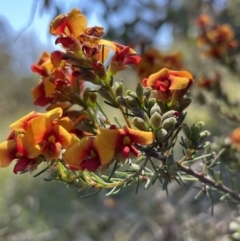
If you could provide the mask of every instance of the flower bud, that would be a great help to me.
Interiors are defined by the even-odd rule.
[[[102,86],[99,90],[98,88],[98,93],[105,99],[111,103],[113,104],[117,103],[115,101],[115,98],[110,91],[103,87]]]
[[[174,129],[175,125],[176,125],[177,121],[175,117],[172,117],[165,119],[162,124],[162,127],[168,131]]]
[[[127,108],[128,108],[128,106],[124,97],[120,96],[119,95],[116,99],[116,103]]]
[[[205,153],[208,154],[212,153],[211,143],[210,142],[206,142],[205,145]]]
[[[161,114],[161,110],[158,104],[156,102],[151,109],[150,112],[150,116],[152,116],[155,112],[159,114],[160,116]]]
[[[151,116],[151,118],[150,118],[153,129],[157,130],[158,129],[161,127],[161,116],[158,112],[154,112]]]
[[[168,135],[168,132],[164,129],[163,128],[159,129],[156,133],[156,139],[159,143],[163,142],[167,139]]]
[[[200,136],[198,140],[198,144],[202,144],[206,139],[209,135],[210,137],[210,132],[206,130],[202,132],[201,131]]]
[[[147,114],[141,109],[137,107],[136,107],[131,110],[134,116],[142,118],[146,123],[148,126],[151,126],[151,123],[149,118]]]
[[[137,98],[137,97],[136,93],[131,90],[127,90],[126,93],[126,95],[131,96],[133,98]]]
[[[187,138],[190,138],[191,136],[191,132],[189,127],[186,123],[182,123],[181,125],[183,132]]]
[[[142,118],[138,117],[134,117],[132,120],[132,124],[140,130],[143,131],[148,131],[148,127],[146,123]]]
[[[156,99],[154,98],[150,98],[147,103],[147,107],[149,111],[150,111],[152,107],[153,107],[156,102]]]
[[[194,125],[194,132],[195,136],[198,136],[200,133],[202,129],[205,124],[203,121],[200,121]]]
[[[152,90],[151,87],[147,87],[143,89],[143,96],[148,100],[150,98]]]
[[[163,121],[171,117],[174,117],[175,120],[177,116],[178,117],[179,116],[179,112],[178,112],[174,110],[169,110],[171,111],[168,111],[162,115],[162,122],[165,122]]]
[[[123,95],[124,87],[122,82],[115,82],[113,87],[116,97],[121,96]]]
[[[139,82],[138,81],[136,88],[136,93],[139,100],[142,100],[143,96],[143,87],[141,83]]]
[[[128,97],[124,97],[125,100],[129,109],[136,108],[134,107],[139,107],[138,101],[137,101],[136,97],[126,96]]]

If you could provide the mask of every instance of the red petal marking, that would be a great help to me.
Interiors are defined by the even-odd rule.
[[[16,147],[16,141],[14,140],[11,140],[7,141],[0,143],[0,167],[5,167],[9,166],[9,165],[12,161],[12,160],[16,159],[17,148]]]
[[[137,157],[139,153],[139,151],[135,146],[131,145],[130,148],[132,153]]]
[[[14,167],[13,171],[16,175],[18,172],[21,172],[25,170],[26,170],[27,167],[30,162],[30,159],[24,158],[19,160],[18,160]]]
[[[59,43],[63,45],[63,47],[67,48],[68,47],[76,42],[75,39],[74,39],[71,37],[60,37],[56,39],[55,44],[59,44]]]
[[[99,158],[100,157],[95,157],[85,160],[84,159],[80,166],[81,168],[81,170],[87,170],[91,172],[92,172],[96,171],[101,164]]]
[[[137,55],[131,55],[125,58],[123,63],[124,65],[133,64],[137,65],[138,64],[141,62],[141,57]]]
[[[164,81],[158,80],[156,80],[153,87],[155,90],[159,90],[165,92],[169,89],[170,84],[168,80]]]
[[[43,76],[46,76],[48,74],[46,70],[47,69],[45,69],[42,67],[36,64],[32,64],[34,65],[31,65],[31,69],[33,72]]]

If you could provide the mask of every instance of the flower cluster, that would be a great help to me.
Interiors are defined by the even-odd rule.
[[[49,161],[59,157],[63,148],[67,148],[74,144],[74,136],[69,133],[63,126],[61,122],[62,110],[61,108],[57,108],[44,114],[40,113],[32,112],[22,118],[14,123],[10,125],[11,132],[9,136],[6,141],[0,144],[0,148],[1,166],[4,167],[8,166],[13,160],[17,161],[14,168],[14,173],[22,172],[26,170],[26,169],[33,170],[44,160]]]
[[[168,184],[175,181],[182,185],[186,185],[185,181],[193,180],[201,183],[202,187],[196,197],[206,194],[211,198],[210,190],[218,190],[223,193],[222,200],[232,199],[240,203],[239,194],[225,186],[218,172],[215,173],[215,168],[224,156],[223,152],[237,165],[240,137],[239,127],[230,135],[226,143],[220,141],[218,145],[213,146],[206,141],[211,132],[203,129],[204,123],[200,121],[190,126],[183,122],[186,115],[185,109],[192,103],[187,93],[194,82],[192,73],[182,69],[181,54],[164,55],[151,47],[140,57],[133,48],[101,38],[105,30],[101,27],[88,27],[86,17],[77,9],[73,9],[67,14],[58,15],[50,24],[50,32],[56,36],[56,45],[61,45],[62,49],[48,53],[44,52],[36,63],[31,66],[33,72],[39,75],[40,81],[32,90],[34,104],[46,108],[46,113],[31,112],[10,125],[10,133],[6,140],[0,144],[0,167],[6,167],[14,163],[13,173],[20,173],[39,170],[35,176],[46,171],[49,176],[45,179],[60,181],[82,190],[87,188],[110,189],[108,195],[117,193],[128,185],[143,183],[145,190],[159,180],[162,186],[162,190],[168,190]],[[201,16],[196,22],[202,32],[198,38],[198,44],[205,47],[205,54],[221,61],[236,45],[232,28],[227,25],[216,25],[206,16]],[[216,70],[216,74],[213,78],[208,75],[201,78],[197,83],[198,87],[209,91],[228,105],[230,110],[234,106],[220,86],[221,76]],[[125,69],[130,65],[134,65],[141,80],[137,82],[134,90],[124,90],[126,80],[118,81],[113,77],[120,71]],[[232,120],[239,121],[238,117],[232,112],[226,113],[221,110],[220,105],[215,103],[210,105]],[[181,145],[183,155],[181,159],[175,161],[174,148],[177,142]],[[198,89],[199,98],[205,105],[207,101]],[[197,172],[191,167],[191,163],[199,163]],[[109,107],[114,111],[114,115],[109,111]],[[40,165],[45,167],[40,169]]]
[[[54,51],[49,54],[44,52],[38,61],[31,66],[33,72],[40,76],[40,83],[31,91],[35,104],[47,108],[47,113],[40,113],[32,112],[10,125],[11,132],[6,141],[0,144],[0,167],[6,167],[15,161],[14,173],[20,173],[36,170],[40,164],[45,164],[52,178],[76,185],[80,188],[88,186],[106,187],[111,188],[135,181],[137,177],[145,182],[149,179],[152,183],[159,176],[155,170],[159,170],[168,181],[174,180],[175,172],[169,171],[170,163],[166,164],[165,160],[172,147],[185,115],[184,110],[191,101],[186,95],[193,81],[192,74],[187,71],[178,71],[160,67],[167,62],[180,68],[180,55],[166,56],[159,55],[153,50],[144,56],[140,69],[145,67],[147,71],[140,71],[143,78],[142,83],[137,83],[135,91],[127,90],[124,94],[124,83],[113,80],[114,75],[131,64],[136,65],[140,63],[141,57],[137,55],[136,51],[127,46],[101,38],[104,33],[103,27],[87,27],[87,19],[78,9],[74,9],[65,15],[60,15],[51,22],[50,32],[57,36],[56,43],[62,46],[63,50]],[[135,169],[134,174],[129,176],[128,172],[121,174],[124,178],[110,184],[105,183],[100,177],[92,173],[109,169],[114,173],[116,169],[130,163]],[[147,162],[152,155],[166,155],[162,160],[161,168],[153,165],[154,169],[146,174],[141,174]],[[103,98],[104,104],[112,107],[123,117],[124,124],[117,117],[112,121],[102,108],[103,104],[99,104],[99,98]],[[151,55],[159,62],[148,73]],[[144,164],[140,167],[136,164],[144,159]]]
[[[231,26],[227,24],[218,25],[212,22],[211,18],[209,16],[205,15],[201,15],[201,16],[197,18],[196,23],[200,31],[199,35],[197,39],[197,45],[202,48],[203,48],[204,54],[206,56],[217,59],[221,59],[224,57],[228,56],[232,51],[234,49],[237,47],[237,42],[234,38],[234,32]]]

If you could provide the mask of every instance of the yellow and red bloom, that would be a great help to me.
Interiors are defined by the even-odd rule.
[[[84,138],[74,145],[66,150],[66,151],[63,155],[63,160],[71,167],[82,170],[87,170],[93,172],[97,170],[101,165],[105,165],[110,163],[114,155],[114,149],[115,148],[111,147],[108,149],[101,150],[102,146],[97,140],[96,137],[84,137]]]
[[[50,32],[54,35],[59,35],[59,37],[56,41],[55,44],[61,43],[63,47],[75,53],[76,57],[80,57],[89,58],[98,61],[98,53],[102,50],[102,46],[99,43],[100,38],[104,33],[103,28],[96,26],[91,28],[87,28],[87,22],[86,17],[82,14],[80,10],[74,9],[66,15],[60,15],[54,19],[51,23],[50,28]]]
[[[58,16],[51,22],[50,27],[50,32],[54,35],[71,36],[71,35],[77,38],[78,37],[82,34],[83,34],[87,27],[87,22],[86,18],[81,12],[79,9],[73,9],[66,15],[62,14]]]
[[[45,116],[39,116],[35,118],[30,120],[29,123],[28,127],[25,132],[26,137],[28,138],[29,142],[35,145],[39,144],[41,146],[41,150],[42,154],[46,157],[47,160],[52,160],[53,158],[57,158],[61,155],[61,150],[67,148],[71,145],[73,140],[73,136],[66,130],[60,125],[59,126],[56,122]]]
[[[165,68],[155,73],[144,79],[142,81],[143,86],[145,87],[149,86],[155,91],[156,97],[158,100],[166,102],[171,101],[178,101],[181,99],[188,89],[193,82],[193,78],[191,74],[187,71],[175,71]]]
[[[145,146],[150,145],[154,140],[154,135],[152,132],[148,132],[137,130],[131,129],[125,126],[123,129],[118,129],[114,127],[109,129],[100,129],[98,134],[97,139],[98,146],[101,146],[100,153],[100,155],[106,151],[109,150],[109,143],[111,143],[112,147],[110,148],[114,148],[116,157],[122,162],[126,160],[127,158],[131,158],[133,156],[138,156],[140,152],[138,150],[135,146],[135,144],[137,144]],[[102,164],[104,165],[108,164],[104,158],[102,159]]]
[[[0,167],[6,167],[10,165],[10,164],[13,160],[17,160],[17,162],[15,166],[14,167],[14,173],[25,171],[29,165],[36,164],[34,163],[38,162],[37,158],[41,153],[40,146],[38,145],[32,145],[24,135],[20,134],[21,135],[17,135],[15,139],[8,140],[2,143],[0,143]]]

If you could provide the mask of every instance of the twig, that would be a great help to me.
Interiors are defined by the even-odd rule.
[[[210,186],[215,188],[219,191],[229,195],[230,197],[239,203],[240,203],[240,196],[235,192],[224,185],[220,183],[217,183],[213,180],[208,177],[202,175],[202,174],[195,171],[189,167],[184,166],[179,163],[176,162],[177,166],[178,166],[179,170],[183,171],[185,173],[197,178],[199,181]]]

